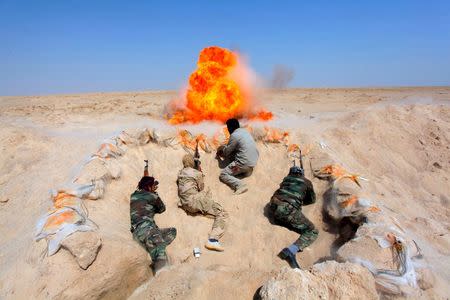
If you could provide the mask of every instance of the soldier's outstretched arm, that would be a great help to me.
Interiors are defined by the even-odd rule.
[[[303,203],[303,205],[307,205],[312,204],[316,202],[316,196],[311,181],[307,180],[309,181],[306,181],[307,187],[306,195],[305,199]]]
[[[238,141],[236,137],[232,135],[231,135],[229,139],[229,141],[227,145],[223,148],[222,152],[222,156],[224,157],[228,157],[235,151],[238,144]]]
[[[166,207],[162,200],[161,200],[159,196],[157,196],[154,201],[155,211],[157,213],[163,213],[166,209]]]

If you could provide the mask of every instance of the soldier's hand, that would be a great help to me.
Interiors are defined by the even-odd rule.
[[[216,154],[216,156],[220,156],[219,157],[223,156],[223,151],[225,147],[226,146],[222,145],[218,147]]]

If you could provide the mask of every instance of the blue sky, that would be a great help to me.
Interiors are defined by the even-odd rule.
[[[214,45],[238,49],[247,56],[253,69],[263,78],[269,80],[274,66],[281,64],[294,70],[295,76],[288,86],[296,87],[450,85],[450,1],[344,1],[194,1],[86,1],[82,0],[64,1],[19,1],[0,0],[0,95],[26,95],[159,89],[177,89],[184,84],[190,73],[194,70],[199,51],[204,47]]]

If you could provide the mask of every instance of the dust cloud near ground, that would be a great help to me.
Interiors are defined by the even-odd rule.
[[[201,216],[190,216],[177,207],[176,179],[184,149],[165,148],[152,144],[130,149],[119,160],[123,175],[110,183],[103,198],[95,201],[85,201],[91,219],[98,225],[102,246],[94,263],[86,270],[81,269],[65,249],[50,257],[43,256],[46,246],[44,241],[34,242],[35,223],[51,206],[48,190],[66,185],[78,174],[83,164],[103,140],[116,135],[125,129],[148,127],[172,130],[161,117],[165,106],[177,92],[150,91],[133,93],[106,93],[25,97],[0,97],[1,146],[0,205],[0,299],[37,298],[94,299],[98,298],[167,299],[252,299],[259,288],[287,264],[276,256],[280,250],[298,237],[296,233],[272,224],[265,207],[291,165],[283,146],[258,144],[261,158],[252,176],[244,181],[250,186],[248,193],[236,196],[218,180],[219,168],[213,154],[202,154],[202,163],[207,185],[211,188],[215,200],[221,203],[229,214],[227,232],[222,241],[226,250],[222,253],[210,252],[203,248],[212,220]],[[319,89],[292,89],[267,92],[266,107],[276,115],[267,125],[291,130],[293,143],[325,146],[324,151],[348,169],[367,178],[366,188],[374,202],[401,222],[406,232],[422,249],[423,261],[436,277],[432,286],[419,292],[422,298],[444,298],[450,294],[450,170],[450,87],[432,88]],[[129,198],[142,174],[144,158],[150,160],[151,172],[160,182],[159,194],[167,206],[166,212],[155,217],[159,227],[176,227],[179,235],[168,248],[171,267],[156,277],[152,276],[149,268],[150,260],[144,249],[133,240],[129,228]],[[337,233],[329,228],[322,215],[322,195],[326,184],[312,178],[318,197],[317,203],[303,209],[319,230],[319,239],[297,257],[302,268],[307,269],[315,264],[334,259],[338,248]],[[191,130],[215,132],[220,126],[215,124],[203,124]],[[200,260],[192,256],[193,247],[202,247]],[[313,178],[307,167],[306,176]]]

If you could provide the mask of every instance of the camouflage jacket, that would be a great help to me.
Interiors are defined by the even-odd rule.
[[[157,193],[153,192],[149,192],[144,190],[137,190],[130,196],[130,211],[131,227],[131,231],[134,231],[137,227],[139,225],[145,222],[147,224],[152,227],[157,227],[154,221],[154,215],[157,213],[163,213],[166,209],[164,204]]]
[[[279,201],[289,203],[298,209],[302,206],[311,204],[315,202],[315,193],[311,181],[306,178],[292,175],[287,175],[283,180],[278,190],[276,190],[272,198],[272,202],[276,202],[275,198]]]

